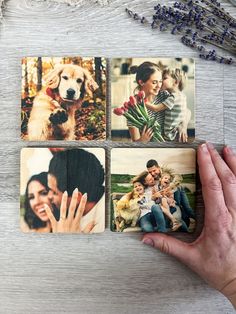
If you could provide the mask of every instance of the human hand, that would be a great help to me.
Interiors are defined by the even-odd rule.
[[[164,234],[146,234],[143,238],[143,242],[161,250],[163,252],[174,256],[197,273],[211,286],[223,293],[231,302],[236,308],[236,155],[230,147],[224,147],[223,152],[224,161],[214,148],[212,144],[203,144],[198,149],[198,163],[204,201],[205,203],[205,217],[204,226],[200,236],[192,243],[186,243]]]
[[[152,128],[147,128],[147,126],[145,125],[141,134],[139,141],[144,142],[149,142],[151,139],[153,135],[153,131]]]
[[[81,199],[78,207],[76,212],[78,193],[78,189],[74,189],[69,207],[68,214],[67,211],[67,205],[68,195],[66,191],[63,194],[60,209],[60,217],[59,221],[56,220],[49,206],[45,203],[45,209],[49,219],[51,223],[53,233],[88,233],[92,230],[95,225],[94,221],[90,223],[82,230],[80,224],[86,204],[87,200],[87,193],[84,194]]]
[[[185,127],[182,125],[181,125],[178,127],[179,139],[178,138],[179,142],[186,143],[188,142],[188,140],[187,127]]]
[[[152,200],[156,200],[158,198],[162,197],[162,196],[161,192],[156,192],[152,194]]]

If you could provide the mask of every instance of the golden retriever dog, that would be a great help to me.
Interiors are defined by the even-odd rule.
[[[86,93],[92,97],[92,92],[98,88],[97,84],[93,79],[89,71],[77,65],[69,64],[63,65],[59,64],[44,77],[46,85],[35,97],[28,124],[28,139],[36,141],[51,140],[75,140],[75,111],[81,108],[82,101],[85,94]]]
[[[135,227],[139,218],[141,212],[139,203],[138,202],[140,199],[138,197],[130,198],[130,199],[126,197],[126,195],[123,197],[115,203],[115,208],[114,206],[115,212],[115,218],[116,230],[118,231],[122,231],[126,227],[124,226],[130,225],[131,227]]]

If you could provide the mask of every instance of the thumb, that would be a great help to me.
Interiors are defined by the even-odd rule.
[[[182,262],[187,265],[191,264],[190,258],[192,257],[190,250],[192,250],[192,247],[187,243],[181,241],[170,236],[164,234],[158,233],[150,233],[145,235],[144,236],[142,240],[144,244],[152,246],[164,253],[168,254],[173,256]]]

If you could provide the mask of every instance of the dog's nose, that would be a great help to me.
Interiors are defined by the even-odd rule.
[[[75,90],[71,88],[70,87],[67,91],[67,98],[69,99],[73,99],[75,94]]]

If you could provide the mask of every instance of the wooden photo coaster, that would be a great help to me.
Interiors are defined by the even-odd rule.
[[[105,159],[105,150],[102,148],[74,148],[70,149],[58,148],[22,148],[21,153],[20,212],[20,225],[23,232],[83,233],[96,233],[103,232],[105,227],[105,183],[104,179]]]
[[[187,58],[113,58],[111,64],[111,101],[112,113],[111,130],[112,140],[125,142],[129,141],[150,142],[175,142],[189,143],[193,142],[195,137],[195,64],[193,59]]]
[[[196,186],[195,182],[196,168],[196,153],[194,149],[186,148],[113,148],[111,152],[111,230],[117,232],[137,231],[150,232],[175,232],[179,231],[186,232],[193,232],[195,227],[195,194]]]
[[[30,57],[22,58],[21,124],[21,138],[25,140],[34,141],[59,140],[106,140],[106,59],[99,57]]]

